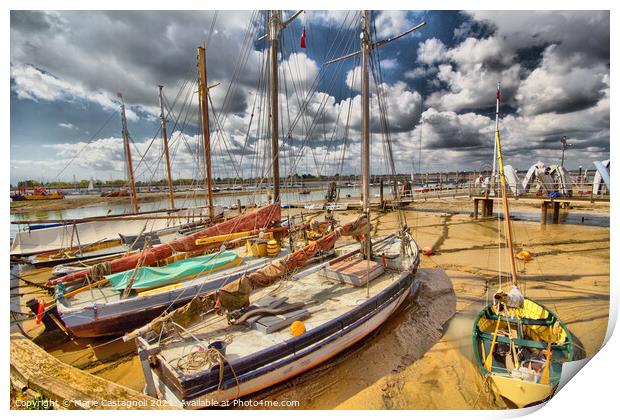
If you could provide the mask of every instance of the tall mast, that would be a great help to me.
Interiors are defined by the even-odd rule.
[[[172,177],[171,167],[169,153],[168,141],[166,123],[166,119],[164,110],[163,93],[163,86],[159,84],[159,97],[161,112],[160,116],[161,122],[161,126],[163,143],[166,165],[168,185],[169,191],[170,207],[172,210],[175,206],[174,201],[174,195]]]
[[[206,58],[205,47],[198,47],[198,62],[199,84],[199,102],[201,114],[201,118],[203,131],[204,145],[205,174],[208,196],[209,218],[214,219],[214,213],[212,183],[211,154],[210,141],[209,119],[208,110],[208,90],[207,81]]]
[[[497,141],[494,144],[494,150],[492,171],[491,182],[491,186],[494,194],[496,195],[496,175],[497,171],[496,167],[498,158]],[[499,131],[499,115],[500,93],[500,81],[497,85],[496,104],[496,111],[495,130],[497,134]]]
[[[276,203],[280,202],[280,189],[279,158],[278,105],[278,45],[281,26],[281,11],[271,10],[269,18],[270,59],[270,84],[271,106],[271,141],[273,188],[273,202]]]
[[[139,206],[136,192],[134,176],[133,169],[128,131],[126,118],[125,107],[121,93],[118,93],[118,97],[120,98],[120,108],[121,114],[122,132],[127,168],[128,176],[128,180],[130,184],[131,198],[134,212],[137,213],[139,212]]]
[[[362,145],[362,210],[369,218],[370,214],[370,193],[369,189],[370,167],[370,133],[369,129],[370,117],[369,67],[370,59],[370,51],[376,48],[401,38],[425,26],[427,22],[423,22],[395,36],[372,43],[370,33],[369,11],[362,11],[361,16],[361,50],[325,62],[326,65],[356,56],[361,55],[361,70],[362,74],[361,81],[362,105],[362,123],[361,127]],[[366,244],[362,243],[362,252],[366,258],[370,258],[372,250],[370,240],[370,229],[367,233],[368,239]]]
[[[370,219],[370,193],[369,189],[370,167],[370,134],[369,130],[370,112],[369,61],[370,55],[370,36],[369,11],[363,10],[361,20],[361,73],[362,117],[361,121],[362,153],[361,161],[362,177],[362,211]],[[362,246],[366,248],[363,253],[367,259],[371,259],[372,247],[370,238],[368,236]]]
[[[510,213],[507,194],[506,181],[504,172],[504,168],[501,150],[501,145],[498,121],[497,116],[496,119],[495,146],[497,153],[497,161],[499,169],[500,182],[501,184],[502,200],[506,229],[506,240],[508,247],[511,271],[512,284],[517,286],[518,284],[513,244],[513,238],[510,217]],[[498,82],[497,99],[497,115],[499,114],[500,92],[499,84]]]

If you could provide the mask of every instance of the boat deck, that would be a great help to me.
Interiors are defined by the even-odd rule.
[[[283,280],[265,289],[259,289],[251,295],[251,302],[256,302],[269,296],[277,299],[286,298],[286,304],[301,302],[305,303],[304,309],[309,312],[301,320],[305,325],[306,331],[310,331],[346,313],[375,296],[399,279],[401,275],[400,271],[387,268],[384,273],[372,280],[368,285],[356,286],[326,277],[323,267],[320,270],[307,275],[302,272],[291,279]],[[288,326],[271,333],[266,333],[244,325],[228,325],[226,317],[213,315],[197,325],[186,330],[192,335],[183,332],[183,337],[175,336],[169,337],[167,342],[162,344],[160,354],[179,375],[194,373],[178,369],[178,362],[183,357],[202,348],[215,341],[224,340],[228,341],[225,357],[230,362],[287,341],[293,337]],[[399,242],[388,244],[387,253],[398,253]],[[313,269],[311,265],[304,271],[310,273]],[[350,258],[360,260],[359,253]],[[356,248],[343,248],[349,251]]]

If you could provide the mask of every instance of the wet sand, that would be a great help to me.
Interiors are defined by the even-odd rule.
[[[499,280],[505,285],[508,278],[509,267],[504,248],[502,258],[498,257],[498,224],[497,219],[474,221],[469,213],[474,208],[469,199],[435,199],[414,205],[418,210],[427,209],[431,211],[405,211],[407,222],[420,247],[433,247],[434,255],[422,257],[421,268],[443,268],[451,278],[456,297],[456,315],[444,326],[433,321],[441,318],[441,311],[453,304],[438,297],[433,306],[413,304],[393,317],[375,337],[335,364],[330,364],[259,397],[280,400],[299,399],[300,409],[337,408],[362,409],[504,409],[506,404],[486,390],[472,360],[471,335],[473,318],[485,303],[488,295],[497,289]],[[532,261],[518,264],[519,275],[528,295],[553,309],[569,327],[580,350],[580,357],[591,356],[599,349],[606,333],[609,302],[610,256],[608,227],[567,224],[541,226],[539,222],[518,220],[513,223],[516,239],[516,250],[526,249],[534,257]],[[81,340],[47,348],[58,358],[100,376],[138,390],[144,386],[141,369],[131,346],[105,340],[86,342]],[[381,235],[397,227],[396,213],[375,213],[375,234]],[[578,203],[570,210],[591,214],[609,215],[609,204]],[[536,212],[540,209],[534,203],[516,203],[510,207],[517,211]],[[42,328],[27,321],[25,328],[34,335]],[[353,212],[337,213],[337,218],[344,221],[354,216]],[[35,287],[24,289],[19,292],[42,293]],[[37,275],[33,273],[30,279],[36,282]]]

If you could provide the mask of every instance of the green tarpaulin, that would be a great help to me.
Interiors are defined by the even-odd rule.
[[[141,267],[136,275],[135,280],[132,286],[132,290],[141,290],[153,288],[184,279],[194,277],[201,274],[207,274],[222,267],[232,263],[240,257],[232,251],[224,251],[219,253],[203,256],[191,258],[169,264],[163,267]],[[125,289],[135,270],[127,271],[107,276],[106,277],[115,290],[121,291]]]

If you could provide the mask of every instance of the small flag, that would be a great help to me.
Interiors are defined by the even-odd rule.
[[[122,99],[122,93],[121,92],[117,92],[117,97]]]
[[[306,31],[304,26],[300,41],[300,47],[305,49],[306,47]]]
[[[497,92],[496,96],[498,102],[499,100],[500,102],[501,98],[500,90],[498,87]]]

